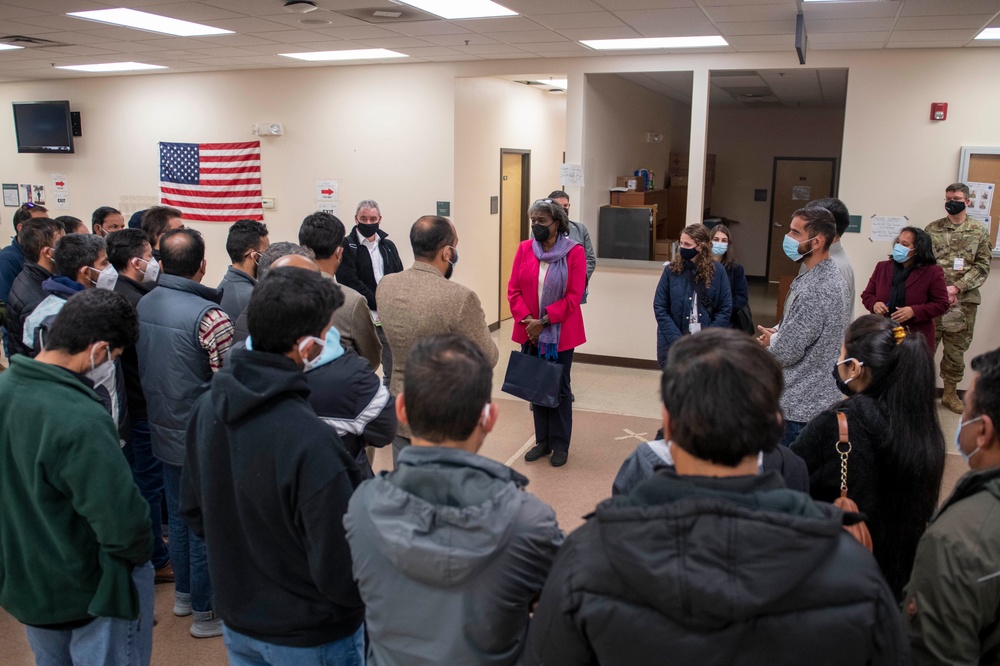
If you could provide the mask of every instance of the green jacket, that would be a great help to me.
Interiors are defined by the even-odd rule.
[[[982,223],[968,216],[965,221],[956,227],[946,217],[936,220],[928,224],[924,230],[931,236],[934,254],[938,264],[944,271],[947,285],[959,287],[958,299],[960,303],[981,304],[980,287],[989,275],[992,255],[988,231]],[[957,257],[964,260],[963,271],[954,271],[954,262]]]
[[[148,505],[140,495],[121,450],[115,426],[96,393],[68,370],[23,356],[15,356],[9,369],[0,375],[0,605],[22,623],[34,625],[60,624],[95,617],[137,618],[139,610],[137,595],[130,578],[133,566],[150,560],[153,544]]]
[[[913,665],[940,664],[964,665],[1000,663],[1000,467],[967,473],[958,483],[952,495],[934,517],[919,544],[910,581],[905,591],[902,611],[912,648]]]

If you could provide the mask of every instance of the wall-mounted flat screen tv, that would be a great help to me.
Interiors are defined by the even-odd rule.
[[[13,102],[13,109],[18,153],[71,154],[75,152],[71,125],[70,106],[68,101],[41,101],[39,102]]]

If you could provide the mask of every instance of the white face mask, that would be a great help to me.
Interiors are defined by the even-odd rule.
[[[146,284],[149,283],[154,283],[157,281],[159,274],[159,264],[155,261],[147,261],[143,259],[138,259],[146,264],[146,268],[143,272],[143,278],[142,283]]]
[[[96,281],[91,280],[98,289],[114,290],[118,277],[118,273],[110,263],[102,270],[98,272],[96,268],[88,267],[91,270],[98,273],[98,277]]]
[[[90,370],[85,375],[93,382],[95,386],[103,385],[108,386],[115,372],[115,366],[109,352],[106,360],[99,365],[95,366],[95,358],[98,352],[98,343],[92,348],[90,356]]]
[[[323,354],[322,353],[326,345],[326,341],[314,336],[308,336],[299,342],[298,347],[298,351],[304,365],[304,371],[307,372],[317,366]],[[319,347],[319,352],[315,354],[312,359],[307,359],[304,355],[304,347],[310,340]]]

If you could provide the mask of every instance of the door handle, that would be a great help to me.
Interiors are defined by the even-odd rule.
[[[779,223],[774,223],[773,226],[778,227],[782,227],[783,225]]]

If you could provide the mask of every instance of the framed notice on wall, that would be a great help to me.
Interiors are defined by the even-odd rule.
[[[963,146],[960,155],[959,181],[966,183],[970,186],[970,196],[971,204],[967,210],[969,216],[982,222],[989,229],[993,257],[1000,257],[1000,251],[997,247],[998,229],[1000,225],[1000,203],[994,193],[1000,185],[1000,147],[979,147]]]

